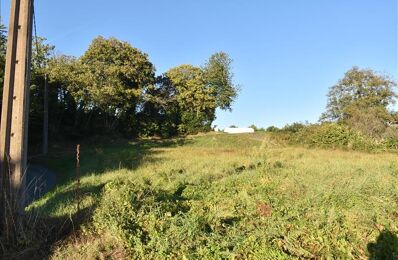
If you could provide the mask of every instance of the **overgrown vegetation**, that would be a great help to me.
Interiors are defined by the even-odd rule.
[[[42,121],[43,85],[46,77],[50,78],[50,136],[58,141],[47,158],[40,158],[38,162],[58,172],[59,187],[29,206],[23,223],[16,223],[18,231],[13,243],[0,237],[1,256],[8,258],[100,259],[117,258],[150,259],[233,259],[350,258],[395,259],[398,255],[398,195],[398,166],[395,153],[398,148],[397,112],[392,110],[396,97],[396,81],[370,70],[354,67],[329,91],[326,111],[318,124],[292,123],[280,129],[273,126],[266,129],[250,126],[257,132],[252,135],[201,134],[193,137],[155,141],[140,139],[134,142],[117,139],[119,135],[131,137],[173,137],[210,131],[218,109],[230,110],[239,90],[233,79],[231,58],[224,52],[215,53],[201,66],[185,64],[172,68],[158,77],[148,55],[126,42],[113,38],[96,37],[82,57],[55,56],[54,47],[37,37],[33,54],[30,117],[30,142],[40,144]],[[77,187],[74,174],[74,148],[69,146],[71,139],[83,139],[94,135],[102,135],[101,142],[83,143],[80,171],[83,175]],[[6,36],[4,27],[0,27],[0,76],[4,74]]]
[[[119,257],[140,259],[157,258],[183,258],[192,259],[215,258],[244,258],[273,259],[308,258],[363,258],[369,256],[394,256],[398,231],[397,223],[398,217],[396,192],[398,185],[396,154],[382,153],[374,154],[350,151],[310,149],[286,146],[282,143],[275,143],[268,133],[258,133],[251,135],[240,135],[212,134],[171,141],[144,141],[133,143],[84,146],[82,150],[81,210],[85,215],[85,221],[76,221],[78,213],[74,182],[66,183],[30,206],[28,211],[35,210],[52,219],[74,219],[74,232],[65,239],[52,245],[49,255],[55,259],[115,258]],[[73,165],[68,164],[59,153],[65,150],[53,150],[50,161],[59,168],[59,173],[74,177]],[[109,160],[101,167],[97,167],[97,161]],[[115,156],[115,150],[121,155],[119,160]]]
[[[293,145],[302,145],[313,148],[325,148],[367,151],[385,151],[398,149],[398,140],[396,136],[398,133],[398,129],[394,127],[388,127],[383,138],[374,138],[343,123],[327,122],[326,123],[312,124],[307,124],[295,123],[287,126],[281,129],[271,128],[266,131],[271,134],[271,135],[274,140],[284,142]]]

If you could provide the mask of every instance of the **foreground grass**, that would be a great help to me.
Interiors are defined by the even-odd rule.
[[[296,258],[335,258],[398,257],[398,160],[395,154],[382,153],[374,154],[333,150],[323,150],[284,146],[274,143],[264,134],[230,136],[213,134],[172,141],[145,141],[134,143],[118,143],[105,146],[94,145],[88,149],[83,147],[82,158],[81,201],[79,210],[87,212],[86,223],[75,223],[78,233],[53,247],[52,258],[144,258],[178,258],[182,259],[223,258],[285,259]],[[53,218],[71,218],[78,213],[75,192],[75,183],[68,182],[32,205],[29,209],[36,209]],[[67,156],[55,153],[48,163],[59,170],[64,182],[73,176],[73,152]]]

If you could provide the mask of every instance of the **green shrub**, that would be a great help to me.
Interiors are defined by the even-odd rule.
[[[397,129],[389,127],[383,137],[384,138],[375,138],[365,134],[361,131],[352,128],[343,123],[328,123],[305,125],[298,123],[293,123],[295,124],[285,126],[282,130],[276,130],[272,127],[267,130],[275,141],[282,143],[304,145],[310,147],[329,148],[336,149],[334,148],[357,150],[363,151],[386,150],[398,150],[398,133]]]
[[[280,129],[279,128],[274,126],[271,126],[267,128],[266,131],[269,132],[278,132]]]
[[[107,232],[117,237],[123,243],[125,247],[130,249],[135,255],[143,257],[151,252],[156,252],[157,255],[167,255],[171,245],[163,242],[162,249],[158,245],[162,233],[167,232],[173,223],[171,219],[176,218],[190,209],[189,203],[181,195],[186,186],[182,185],[177,186],[175,191],[169,192],[153,187],[150,183],[142,184],[131,181],[115,181],[105,185],[102,198],[100,205],[96,210],[93,217],[93,226],[98,233]]]
[[[355,106],[349,108],[349,117],[343,122],[351,128],[357,130],[365,135],[373,138],[378,139],[386,132],[387,127],[386,122],[388,122],[388,113],[384,107],[377,107],[359,108]]]
[[[289,124],[288,124],[282,128],[282,131],[294,133],[300,132],[299,131],[306,127],[306,125],[302,123],[296,122],[295,123]]]
[[[301,144],[307,145],[315,147],[328,148],[346,148],[356,150],[373,150],[376,146],[374,141],[370,138],[364,135],[359,132],[355,131],[344,125],[335,123],[326,123],[319,125],[311,125],[303,128],[299,131],[294,134],[291,138],[291,142]]]
[[[181,122],[178,126],[178,130],[179,134],[185,135],[186,134],[196,134],[200,132],[208,132],[212,130],[211,125],[213,121],[212,117],[211,116],[206,114],[207,113],[198,113],[194,114],[188,111],[184,111],[186,112],[182,112],[181,118]]]
[[[387,149],[396,149],[394,150],[398,149],[398,139],[392,138],[388,138],[383,141],[383,146]]]
[[[253,124],[248,127],[251,128],[255,131],[259,131],[259,128],[255,125]]]

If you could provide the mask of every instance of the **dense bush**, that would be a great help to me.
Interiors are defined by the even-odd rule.
[[[81,179],[83,213],[90,218],[88,223],[84,223],[83,232],[56,244],[53,259],[271,259],[364,259],[369,255],[366,249],[368,244],[372,242],[372,254],[377,248],[378,227],[397,233],[395,213],[397,206],[395,187],[398,174],[396,155],[387,153],[372,154],[278,146],[272,139],[267,146],[270,136],[289,133],[257,133],[254,138],[250,135],[211,134],[190,138],[171,146],[166,142],[128,142],[110,146],[85,146],[85,159],[96,158],[84,163],[84,170],[90,169]],[[34,204],[33,208],[55,216],[62,216],[67,219],[76,213],[75,182],[56,190]],[[65,159],[73,156],[62,147],[58,147],[52,158],[60,170],[73,176],[74,166]],[[111,170],[119,168],[129,164],[132,160],[140,165],[131,169]],[[126,254],[121,256],[119,247]],[[97,169],[98,161],[103,166]],[[82,227],[75,222],[75,227]]]
[[[280,129],[278,127],[274,126],[271,126],[267,128],[266,131],[269,132],[278,132]]]
[[[372,139],[357,131],[353,130],[346,126],[332,123],[333,124],[324,124],[320,125],[318,130],[313,137],[312,141],[314,145],[322,147],[345,147],[356,150],[370,150],[374,148],[375,144]]]
[[[189,204],[181,196],[183,188],[177,186],[176,191],[170,193],[152,186],[150,183],[140,184],[130,181],[123,182],[110,182],[105,186],[101,204],[96,211],[93,217],[93,224],[98,232],[109,232],[119,238],[126,248],[130,248],[134,253],[134,255],[143,257],[148,254],[156,252],[157,255],[167,255],[169,250],[173,245],[166,243],[164,248],[159,247],[160,233],[167,232],[171,225],[175,224],[173,220],[183,213],[189,210]],[[171,240],[169,243],[175,244]]]
[[[388,138],[383,141],[383,146],[387,149],[394,149],[398,150],[398,139],[390,138]]]
[[[371,135],[366,135],[361,131],[342,123],[321,123],[323,124],[301,125],[288,125],[280,130],[275,130],[274,128],[267,130],[271,135],[274,140],[280,143],[284,143],[296,145],[304,145],[310,147],[350,149],[351,150],[371,151],[380,150],[394,150],[398,149],[398,129],[392,127],[388,127],[382,137],[378,138]]]
[[[325,123],[320,125],[312,125],[302,128],[297,132],[290,136],[290,142],[300,144],[307,145],[312,147],[331,148],[345,148],[357,150],[370,150],[374,149],[376,145],[374,141],[370,138],[356,131],[351,129],[345,125],[333,123]]]
[[[300,131],[301,129],[305,128],[306,125],[302,123],[296,122],[295,123],[289,124],[287,124],[284,128],[283,126],[282,131],[287,132],[296,133]]]
[[[350,113],[348,118],[343,122],[351,128],[356,130],[366,135],[371,137],[377,139],[381,138],[387,129],[387,123],[385,123],[389,121],[389,114],[385,112],[382,108],[371,107],[358,109],[357,107],[352,107],[349,111]]]
[[[250,125],[249,128],[251,128],[255,131],[260,131],[260,129],[254,124]]]

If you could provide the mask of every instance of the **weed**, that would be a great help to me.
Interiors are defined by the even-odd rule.
[[[53,258],[116,257],[120,255],[127,258],[152,259],[176,258],[183,259],[247,259],[335,258],[339,259],[375,257],[383,248],[394,254],[394,239],[398,232],[396,211],[398,204],[396,189],[398,182],[396,175],[396,154],[314,149],[282,145],[264,145],[264,140],[270,140],[268,133],[257,133],[253,135],[202,135],[188,138],[183,141],[146,141],[106,146],[101,146],[101,153],[94,153],[96,147],[85,147],[86,154],[82,154],[81,208],[92,208],[86,222],[74,222],[75,226],[85,231],[77,237],[71,237],[54,246]],[[49,217],[63,218],[77,214],[73,193],[75,184],[66,182],[54,191],[30,205],[29,210],[36,210]],[[63,168],[59,158],[51,158],[51,165],[57,165],[65,175],[73,173],[73,166],[65,162]],[[109,158],[115,162],[99,167],[96,163],[101,160],[109,162]],[[119,169],[119,161],[135,167]],[[387,230],[391,233],[378,239],[379,233]]]

